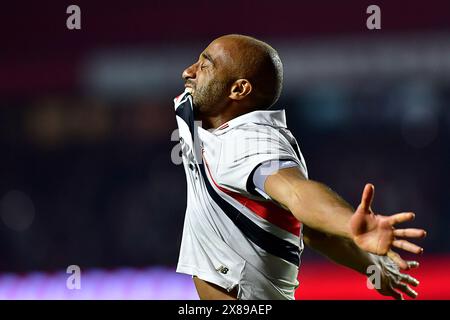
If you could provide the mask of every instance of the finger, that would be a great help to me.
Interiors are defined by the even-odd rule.
[[[403,295],[399,292],[395,290],[393,289],[395,288],[390,287],[388,293],[397,300],[404,300]]]
[[[364,189],[363,192],[360,207],[365,210],[369,210],[372,204],[374,196],[374,186],[371,184],[366,184]]]
[[[418,280],[409,275],[405,274],[402,274],[400,275],[401,281],[414,286],[415,287],[416,287],[421,283]]]
[[[394,236],[399,237],[418,238],[422,238],[426,236],[426,231],[422,229],[417,229],[411,228],[409,229],[398,229],[394,230]]]
[[[402,223],[408,221],[410,221],[414,219],[415,215],[413,212],[402,212],[404,213],[400,213],[390,216],[389,218],[389,222],[392,226],[396,224]]]
[[[408,264],[405,260],[401,258],[399,254],[391,250],[389,252],[388,250],[387,256],[394,261],[399,268],[403,270],[407,270],[409,269],[409,265]]]
[[[394,240],[392,244],[393,246],[406,251],[417,254],[421,254],[423,252],[423,248],[420,247],[408,241],[404,240]]]
[[[403,283],[397,283],[392,285],[400,291],[404,293],[410,297],[414,299],[418,296],[418,293],[412,289],[407,285]]]
[[[419,267],[420,266],[419,262],[415,261],[407,261],[407,262],[409,269],[414,269]]]

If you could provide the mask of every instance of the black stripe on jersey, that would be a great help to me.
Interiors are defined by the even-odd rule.
[[[209,194],[214,201],[225,213],[241,231],[245,236],[258,246],[269,253],[285,260],[299,267],[300,259],[300,251],[299,247],[287,241],[283,240],[272,234],[262,229],[243,214],[237,209],[218,194],[211,184],[205,172],[204,164],[199,164],[200,170]]]
[[[191,97],[190,99],[187,94],[186,96],[182,98],[187,100],[179,106],[175,111],[176,115],[183,119],[189,127],[193,141],[194,141],[194,117],[192,107],[190,101]]]

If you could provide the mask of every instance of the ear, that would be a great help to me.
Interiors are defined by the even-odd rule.
[[[232,84],[230,92],[229,98],[233,100],[241,100],[243,99],[250,94],[252,90],[252,86],[250,82],[246,79],[238,79]]]

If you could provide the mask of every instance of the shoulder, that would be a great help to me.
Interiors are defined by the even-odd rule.
[[[268,152],[272,149],[281,150],[290,149],[295,140],[289,130],[285,128],[259,124],[247,123],[226,132],[220,136],[223,151],[228,154],[239,154],[243,152],[248,153],[264,153]]]

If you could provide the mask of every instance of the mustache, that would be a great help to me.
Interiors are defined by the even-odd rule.
[[[195,83],[189,80],[186,80],[185,83],[185,85],[192,87],[194,90],[195,88]]]

